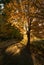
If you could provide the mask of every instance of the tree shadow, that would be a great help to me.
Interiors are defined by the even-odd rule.
[[[31,47],[30,47],[33,59],[34,63],[36,64],[34,65],[44,65],[44,40],[38,40],[40,41],[36,41],[32,42]]]
[[[6,48],[2,48],[1,51],[2,60],[1,63],[2,61],[1,65],[33,65],[33,61],[31,55],[31,53],[28,53],[27,49],[26,48],[26,47],[21,50],[20,54],[15,55],[8,53],[5,52],[5,51],[7,47],[6,45]],[[29,51],[30,51],[30,50],[29,49]]]

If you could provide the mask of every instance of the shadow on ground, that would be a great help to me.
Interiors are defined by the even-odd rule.
[[[33,61],[31,55],[31,53],[26,50],[28,49],[25,48],[21,51],[20,55],[14,55],[13,57],[13,54],[9,54],[8,52],[8,54],[5,52],[6,48],[2,48],[4,47],[0,48],[0,65],[33,65]],[[11,45],[11,44],[10,43],[10,45]],[[6,47],[7,47],[7,46],[6,45]]]
[[[8,55],[5,51],[5,48],[1,47],[3,48],[0,48],[0,65],[44,65],[44,40],[39,40],[41,41],[35,41],[31,43],[33,44],[30,44],[30,50],[28,51],[30,51],[29,53],[25,47],[21,52],[20,55],[14,55],[13,57],[13,54],[9,54],[8,52]],[[11,45],[11,44],[10,43],[10,45]],[[7,46],[6,45],[6,47],[7,47]],[[30,54],[30,52],[31,52],[31,53]]]

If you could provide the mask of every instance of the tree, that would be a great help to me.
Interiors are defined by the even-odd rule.
[[[44,39],[42,38],[44,38],[44,34],[43,30],[44,26],[44,21],[43,23],[44,19],[44,14],[43,10],[44,12],[44,7],[42,6],[44,6],[43,2],[44,2],[43,0],[35,0],[34,2],[33,0],[31,5],[30,12],[30,16],[32,19],[31,30],[34,35],[38,38]]]
[[[41,27],[41,24],[39,24],[39,26],[35,28],[35,24],[37,26],[39,20],[41,21],[44,20],[44,7],[43,7],[44,3],[43,2],[41,2],[42,0],[39,1],[39,0],[15,0],[15,1],[11,0],[10,2],[5,4],[5,9],[4,10],[5,13],[4,14],[6,18],[6,20],[7,22],[11,23],[12,26],[16,26],[20,30],[21,34],[24,33],[23,36],[26,34],[26,40],[25,43],[23,42],[24,46],[25,46],[25,43],[26,43],[27,46],[27,49],[30,46],[30,32],[32,27],[32,32],[35,32],[35,31],[33,31],[34,30],[36,29],[37,30],[38,27]],[[44,22],[42,22],[43,26],[42,26],[42,29],[43,29],[44,26]],[[33,33],[36,36],[36,33]],[[36,23],[35,21],[37,21]],[[29,42],[27,43],[27,41]],[[40,18],[42,18],[40,19]],[[41,19],[43,19],[41,20]],[[41,32],[39,34],[40,34]],[[18,21],[18,22],[17,21]],[[34,25],[34,26],[33,25]],[[43,31],[43,30],[42,30]],[[38,35],[38,34],[37,34]],[[43,37],[44,37],[44,36]],[[24,38],[24,37],[23,37]],[[22,43],[22,42],[21,43]]]

